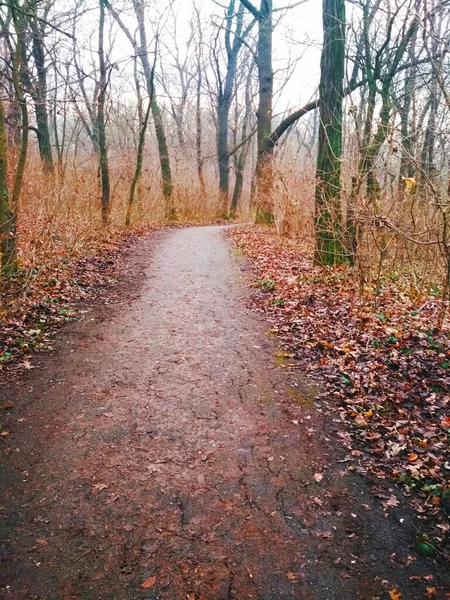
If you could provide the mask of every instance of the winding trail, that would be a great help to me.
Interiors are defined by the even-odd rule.
[[[345,449],[335,441],[335,423],[325,407],[314,401],[315,388],[285,364],[265,332],[266,324],[248,305],[249,293],[245,285],[245,260],[235,254],[217,226],[164,231],[140,241],[127,258],[125,273],[114,297],[100,307],[91,307],[81,322],[68,326],[58,338],[54,352],[34,358],[34,369],[0,387],[2,397],[14,399],[15,408],[8,417],[8,444],[2,444],[0,532],[3,540],[0,558],[0,597],[33,600],[183,600],[244,600],[388,598],[387,591],[398,583],[406,600],[425,597],[425,585],[409,576],[435,573],[434,584],[444,590],[449,574],[418,557],[406,568],[395,570],[391,556],[394,551],[400,562],[408,555],[413,523],[411,515],[395,512],[386,520],[361,476],[349,472]]]

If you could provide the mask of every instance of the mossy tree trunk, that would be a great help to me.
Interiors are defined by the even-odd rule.
[[[10,202],[10,197],[7,179],[8,164],[7,157],[7,138],[5,126],[5,119],[3,102],[0,101],[0,228],[1,244],[0,242],[1,256],[2,274],[7,275],[13,274],[17,269],[17,257],[15,227],[15,217]]]
[[[25,35],[26,31],[26,16],[23,8],[14,0],[9,0],[8,6],[10,10],[16,36],[16,47],[14,53],[12,67],[12,79],[15,101],[20,109],[20,124],[19,149],[12,191],[8,208],[9,213],[8,220],[8,239],[3,240],[6,245],[4,249],[6,256],[1,258],[4,262],[5,272],[12,274],[18,269],[17,252],[17,238],[16,233],[20,198],[28,150],[29,126],[28,110],[24,93],[23,84],[24,59],[26,51]],[[4,151],[6,157],[6,140]]]
[[[320,117],[317,166],[316,173],[316,214],[315,218],[316,246],[315,259],[316,263],[324,265],[342,264],[346,259],[342,235],[341,192],[342,123],[343,85],[345,57],[345,0],[323,0],[323,25],[324,37],[321,61],[321,74],[319,90],[320,106]]]
[[[263,0],[261,4],[259,25],[258,54],[259,104],[258,102],[257,125],[258,129],[257,134],[258,153],[257,157],[256,176],[257,195],[256,200],[256,221],[264,223],[273,223],[273,147],[269,140],[271,133],[272,124],[274,80],[272,58],[273,30],[273,11],[272,0]]]

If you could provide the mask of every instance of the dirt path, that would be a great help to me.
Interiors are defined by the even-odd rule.
[[[439,590],[433,598],[445,598],[450,586],[449,571],[411,553],[414,523],[410,514],[394,509],[386,519],[362,478],[348,470],[349,458],[335,439],[335,424],[322,405],[313,399],[315,390],[283,365],[260,317],[248,308],[242,269],[245,261],[234,254],[217,226],[166,231],[139,242],[127,260],[127,270],[112,302],[89,311],[82,322],[69,326],[59,338],[54,352],[34,359],[35,367],[15,382],[1,385],[1,396],[15,404],[4,425],[11,433],[1,445],[0,590],[1,598],[39,600],[229,599],[244,600],[389,598],[388,592],[398,587],[405,599],[426,598],[426,587],[434,586]],[[435,577],[431,582],[419,578],[431,574]]]

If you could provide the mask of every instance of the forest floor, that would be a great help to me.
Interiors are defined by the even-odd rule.
[[[425,557],[416,552],[415,539],[422,523],[392,481],[353,467],[354,456],[344,444],[347,424],[342,422],[338,398],[323,391],[320,382],[308,377],[278,344],[262,310],[256,311],[247,260],[231,247],[220,226],[160,231],[137,240],[128,248],[117,284],[104,288],[99,300],[84,303],[82,320],[68,324],[56,338],[53,350],[27,359],[23,369],[4,368],[0,390],[3,407],[0,478],[0,598],[16,600],[196,600],[365,599],[408,600],[450,597],[450,569],[442,556]]]

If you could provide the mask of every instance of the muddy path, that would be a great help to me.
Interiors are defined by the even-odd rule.
[[[0,386],[1,399],[15,402],[4,423],[11,434],[1,442],[0,498],[0,597],[9,599],[48,600],[148,600],[152,599],[243,600],[387,598],[397,587],[405,600],[427,597],[426,587],[436,587],[434,598],[445,598],[450,586],[449,570],[413,553],[411,546],[417,524],[407,511],[396,507],[386,519],[366,480],[347,469],[351,461],[337,439],[335,417],[315,398],[316,388],[284,364],[274,342],[266,334],[264,320],[249,307],[244,258],[235,255],[218,226],[165,231],[139,241],[127,258],[123,276],[114,294],[99,307],[91,307],[81,322],[68,326],[58,338],[53,352],[33,358],[33,368]]]

